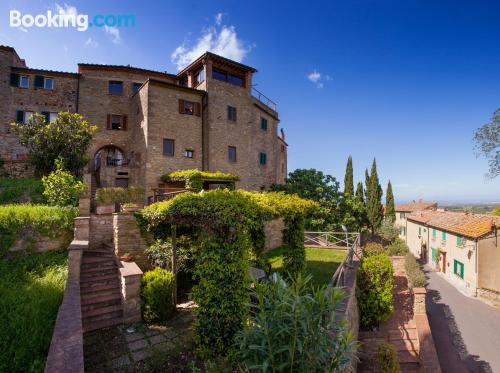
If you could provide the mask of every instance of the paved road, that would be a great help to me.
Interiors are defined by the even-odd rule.
[[[465,296],[435,272],[426,270],[428,281],[426,302],[429,321],[443,373],[454,372],[500,372],[500,310],[490,306],[476,299]]]

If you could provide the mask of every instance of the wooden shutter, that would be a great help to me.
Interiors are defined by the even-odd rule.
[[[25,122],[24,121],[24,111],[20,111],[18,110],[16,114],[16,122],[21,123]]]
[[[39,75],[36,75],[34,79],[34,84],[35,88],[44,88],[44,77]]]
[[[10,85],[16,87],[20,86],[19,85],[19,82],[20,78],[19,74],[11,73],[10,76]]]
[[[47,125],[50,121],[50,112],[44,111],[40,113],[42,114],[41,115],[45,117],[45,121]]]
[[[127,129],[127,117],[125,114],[122,118],[122,128],[125,132]]]
[[[107,114],[107,125],[106,127],[109,131],[111,128],[111,114]]]
[[[179,113],[184,114],[184,101],[183,99],[179,99]]]
[[[196,116],[201,116],[201,107],[200,103],[195,103],[194,106],[194,111]]]

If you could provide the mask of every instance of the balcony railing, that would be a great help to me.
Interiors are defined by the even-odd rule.
[[[129,164],[130,160],[126,159],[122,159],[106,158],[106,166],[111,167],[120,166],[124,166]]]
[[[258,101],[272,109],[272,110],[276,112],[277,110],[277,104],[269,98],[259,91],[253,87],[252,88],[252,96],[256,98]]]

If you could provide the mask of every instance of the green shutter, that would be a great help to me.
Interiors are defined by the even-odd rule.
[[[36,75],[34,78],[34,87],[37,88],[44,88],[44,77],[42,76]]]
[[[10,85],[16,87],[20,86],[19,85],[19,82],[20,78],[19,74],[11,73],[10,76]]]
[[[442,234],[442,240],[445,241],[446,239],[446,232],[443,231]]]
[[[45,122],[48,124],[50,121],[50,112],[43,111],[42,113],[41,111],[41,115],[45,117]]]
[[[24,111],[20,111],[18,110],[16,114],[16,122],[21,123],[25,122],[24,121]]]
[[[435,239],[436,235],[436,230],[434,227],[432,230],[432,235]]]
[[[457,246],[461,246],[462,244],[462,238],[461,236],[457,236],[456,239],[456,244]]]
[[[464,277],[464,264],[456,260],[454,260],[454,274],[458,275],[462,280]]]
[[[421,226],[420,228],[419,226],[418,231],[419,237],[421,234]]]

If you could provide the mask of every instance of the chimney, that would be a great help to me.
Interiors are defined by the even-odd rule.
[[[281,138],[284,142],[285,140],[285,133],[282,127],[280,130],[281,136]]]

